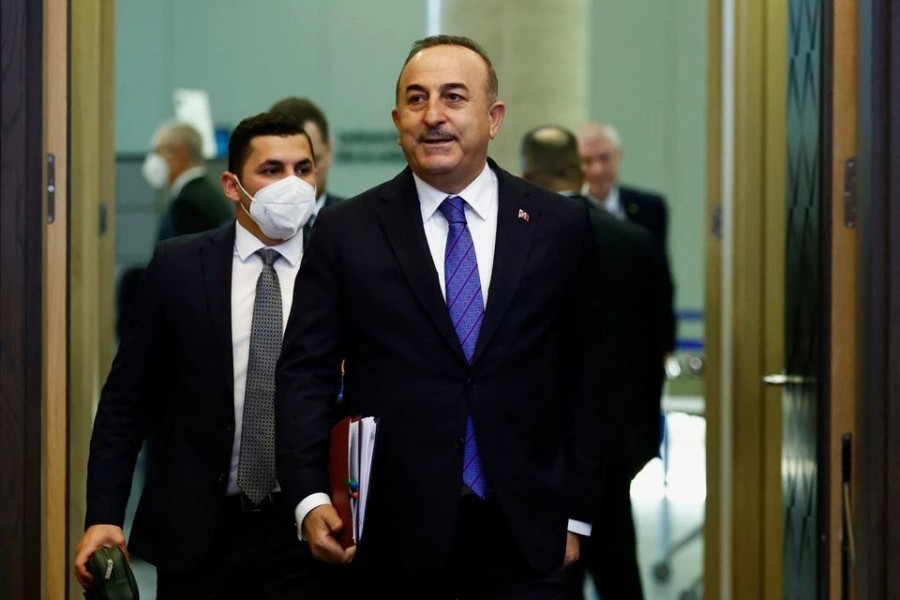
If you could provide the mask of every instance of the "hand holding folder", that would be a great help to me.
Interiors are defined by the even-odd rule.
[[[338,422],[331,431],[329,455],[329,479],[332,503],[343,523],[343,528],[338,542],[345,548],[355,545],[362,536],[373,453],[376,438],[377,422],[374,417],[362,417],[356,416],[345,418]]]

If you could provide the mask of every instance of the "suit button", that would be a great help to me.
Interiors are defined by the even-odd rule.
[[[232,433],[234,430],[234,426],[232,425],[228,425],[225,427],[225,431],[228,433]]]
[[[221,484],[221,482],[225,482],[227,479],[227,474],[225,473],[220,473],[218,477],[218,480]]]
[[[476,388],[476,382],[475,378],[470,376],[466,380],[466,387],[471,390]]]
[[[453,446],[457,449],[462,449],[464,445],[464,441],[463,437],[457,437],[454,441]]]

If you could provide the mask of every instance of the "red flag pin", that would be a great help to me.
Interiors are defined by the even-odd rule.
[[[525,221],[526,222],[528,222],[530,218],[529,213],[521,209],[519,209],[518,214],[518,218]]]

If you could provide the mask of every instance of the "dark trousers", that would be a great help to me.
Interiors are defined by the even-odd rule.
[[[592,533],[586,544],[582,543],[580,560],[565,570],[565,600],[583,600],[584,575],[586,570],[591,574],[601,600],[643,600],[643,594],[637,556],[636,539],[630,495],[630,476],[611,469],[605,481],[599,516],[593,524]]]
[[[298,540],[292,507],[286,507],[277,493],[274,504],[264,504],[261,511],[247,513],[238,496],[227,498],[225,511],[206,555],[197,567],[184,572],[158,571],[157,600],[226,600],[230,599],[297,600],[332,598],[343,574],[339,568],[314,561],[306,544]]]
[[[398,598],[426,598],[430,600],[562,600],[563,596],[561,571],[542,573],[534,571],[525,561],[517,547],[496,499],[489,495],[485,501],[471,494],[461,497],[459,526],[456,533],[450,564],[443,572],[426,575],[416,575],[393,573],[374,573],[351,570],[350,597],[371,600],[394,600]],[[565,548],[560,546],[560,566],[563,562]]]

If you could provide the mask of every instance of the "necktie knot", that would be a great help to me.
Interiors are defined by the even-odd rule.
[[[265,266],[271,267],[276,259],[281,255],[278,251],[271,248],[264,248],[257,251],[257,254],[259,254]]]
[[[465,200],[458,196],[448,196],[438,208],[450,224],[463,224],[467,223],[464,208],[465,204]]]

